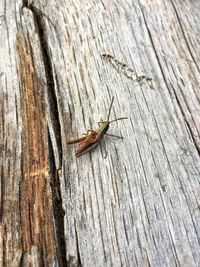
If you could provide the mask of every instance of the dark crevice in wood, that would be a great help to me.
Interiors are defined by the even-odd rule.
[[[19,265],[17,266],[22,267],[24,266],[24,253],[21,253],[21,255],[19,259]]]
[[[55,90],[55,84],[53,74],[53,68],[52,66],[50,53],[48,43],[48,39],[46,34],[46,30],[44,22],[44,15],[42,11],[32,5],[31,5],[26,8],[30,9],[33,13],[35,22],[35,25],[38,31],[38,35],[41,46],[41,50],[44,63],[46,79],[47,79],[47,90],[49,105],[51,108],[50,112],[51,118],[51,123],[52,123],[56,138],[56,143],[59,153],[59,162],[61,166],[62,164],[62,152],[61,133],[61,129],[59,117],[57,98]]]
[[[76,266],[79,267],[83,266],[81,262],[81,258],[80,254],[79,243],[78,234],[76,224],[75,222],[75,228],[76,242],[77,253],[77,257]]]
[[[23,7],[27,7],[27,9],[29,5],[29,1],[27,0],[23,0]]]
[[[127,244],[129,244],[129,237],[128,236],[126,224],[124,215],[123,214],[122,219],[123,225],[125,237]]]
[[[47,38],[43,15],[42,11],[32,5],[28,5],[28,1],[23,1],[23,7],[25,7],[32,11],[36,28],[38,33],[39,40],[41,45],[41,50],[44,64],[45,72],[47,83],[47,92],[49,104],[52,110],[49,110],[51,118],[51,123],[52,123],[56,138],[56,145],[59,152],[59,165],[62,166],[62,153],[61,132],[61,128],[59,118],[57,98],[55,90],[55,83],[53,75],[53,69],[50,56],[50,52],[48,44],[48,38]],[[67,266],[66,253],[66,249],[64,229],[64,213],[62,207],[62,200],[61,196],[59,176],[58,175],[54,150],[54,147],[52,142],[50,133],[48,128],[48,153],[51,176],[52,199],[53,203],[53,210],[55,222],[55,226],[57,245],[57,249],[59,264],[59,266]]]
[[[55,221],[56,236],[57,242],[57,250],[59,262],[60,267],[61,266],[67,266],[66,253],[65,235],[64,230],[64,217],[65,213],[62,207],[62,201],[60,187],[60,182],[59,178],[58,171],[56,168],[56,165],[53,151],[53,147],[50,136],[49,129],[47,129],[48,131],[48,145],[49,163],[51,175],[52,179],[51,180],[52,195],[53,201],[53,209]]]
[[[4,183],[5,179],[4,175],[3,164],[1,167],[1,181],[0,192],[1,196],[0,211],[0,224],[2,221],[3,216],[4,204],[3,206],[4,200],[4,187],[5,189]],[[0,150],[1,154],[3,150],[1,152],[1,148]]]
[[[185,114],[181,104],[174,88],[172,84],[171,85],[171,86],[173,90],[175,98],[180,109],[180,110],[185,122],[186,122],[187,127],[191,137],[193,143],[197,151],[199,156],[200,156],[200,148],[195,138],[192,130],[190,124],[185,116]]]
[[[198,154],[200,158],[200,148],[194,136],[193,137],[193,132],[188,121],[185,119],[186,124],[189,131],[191,137],[194,145],[198,153]]]
[[[7,236],[4,236],[2,242],[2,246],[3,244],[2,249],[3,250],[2,257],[2,266],[7,266],[7,257],[6,259],[7,255],[8,255],[6,249],[7,251],[6,243],[6,239],[5,241],[6,237]],[[7,232],[5,228],[4,231],[5,234]]]
[[[31,203],[28,203],[28,208],[29,206],[28,210],[29,224],[30,231],[29,229],[30,237],[30,244],[33,244],[33,240],[32,236],[33,232],[32,225],[32,219],[31,221],[32,216],[31,212],[32,210]],[[42,261],[42,258],[41,259]]]
[[[18,205],[19,211],[19,217],[20,225],[23,225],[23,209],[21,209],[22,205],[22,186],[24,175],[23,161],[22,160],[20,165],[21,167],[21,176],[22,178],[20,182],[19,183],[19,207]],[[20,267],[23,266],[24,258],[25,253],[22,252],[19,260],[19,265]]]
[[[40,265],[41,267],[45,267],[46,265],[44,259],[45,259],[44,250],[44,248],[43,250],[41,246],[40,251],[40,258],[41,260]]]

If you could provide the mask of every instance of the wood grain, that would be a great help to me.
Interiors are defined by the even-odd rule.
[[[2,266],[163,266],[181,266],[188,267],[200,265],[200,201],[199,197],[200,187],[200,96],[199,60],[200,48],[199,36],[200,30],[199,1],[153,0],[91,1],[87,0],[55,1],[51,0],[17,1],[15,5],[9,0],[0,3],[0,83],[1,93],[0,97],[1,115],[0,119],[1,183],[1,228],[0,262]],[[79,158],[74,157],[77,145],[67,145],[67,141],[79,137],[89,129],[98,127],[97,122],[106,118],[110,102],[114,95],[114,104],[111,114],[111,120],[126,115],[130,119],[110,124],[109,133],[124,136],[123,140],[106,136],[101,144],[91,152]],[[105,149],[108,155],[105,159]]]

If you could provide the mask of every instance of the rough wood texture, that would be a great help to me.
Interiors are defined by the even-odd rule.
[[[10,0],[0,1],[0,105],[1,109],[0,124],[0,160],[1,164],[0,211],[1,230],[0,253],[0,266],[7,266],[169,266],[200,267],[200,137],[200,68],[199,64],[200,44],[199,40],[200,28],[200,1],[156,0],[124,1],[54,0],[19,0],[14,3]],[[110,119],[122,116],[128,116],[129,120],[116,122],[110,125],[110,133],[125,136],[124,140],[108,137],[104,138],[105,146],[99,146],[93,151],[78,158],[74,157],[77,145],[67,146],[67,141],[80,136],[89,129],[98,127],[97,122],[101,119],[105,119],[112,96],[116,97]],[[104,158],[106,148],[108,158]]]

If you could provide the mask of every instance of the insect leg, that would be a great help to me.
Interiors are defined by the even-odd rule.
[[[125,139],[123,138],[125,137],[116,135],[105,133],[105,135],[113,137],[118,137],[116,138]]]

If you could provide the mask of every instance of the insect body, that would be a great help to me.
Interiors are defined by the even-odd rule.
[[[84,136],[67,142],[68,146],[70,144],[79,143],[79,147],[76,152],[76,156],[78,157],[87,152],[91,150],[98,145],[98,144],[104,135],[107,135],[120,138],[124,138],[123,137],[109,134],[107,134],[108,128],[109,130],[109,125],[110,123],[118,120],[127,119],[127,117],[123,117],[115,119],[116,120],[109,121],[110,114],[114,98],[115,97],[113,97],[111,102],[107,118],[107,120],[105,121],[98,122],[99,126],[99,128],[95,130],[88,130],[86,135]]]

